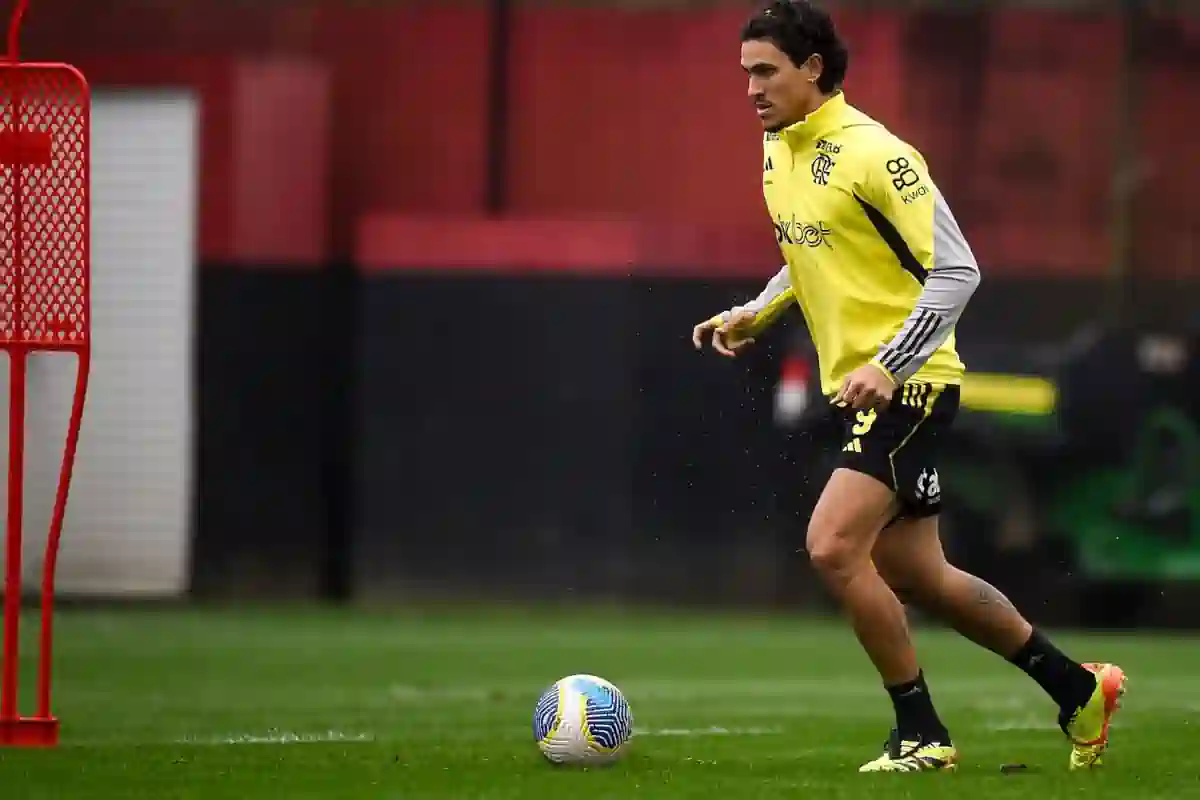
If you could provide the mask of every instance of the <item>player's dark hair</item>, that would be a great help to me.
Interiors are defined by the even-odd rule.
[[[770,41],[798,67],[802,66],[813,53],[821,56],[824,68],[816,86],[827,95],[840,88],[845,78],[849,57],[848,50],[839,36],[829,13],[809,0],[772,0],[763,5],[743,26],[741,41],[759,40]]]

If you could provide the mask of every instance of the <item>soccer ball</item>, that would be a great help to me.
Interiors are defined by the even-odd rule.
[[[633,719],[629,704],[619,689],[608,681],[592,675],[578,674],[563,678],[547,689],[536,704],[533,719],[534,738],[544,756],[554,764],[577,765],[604,765],[614,763],[620,756],[633,731]]]

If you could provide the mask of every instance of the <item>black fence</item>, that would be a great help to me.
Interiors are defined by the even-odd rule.
[[[209,268],[202,271],[199,458],[194,587],[196,595],[393,600],[417,595],[791,606],[824,603],[801,552],[807,515],[827,472],[831,451],[820,426],[781,427],[772,413],[782,358],[806,353],[802,324],[787,322],[736,363],[691,349],[690,327],[703,316],[757,292],[758,286],[731,281],[396,273],[366,280],[345,269],[300,273]],[[959,422],[942,484],[951,507],[944,522],[950,553],[1057,621],[1189,623],[1174,606],[1200,576],[1161,567],[1200,551],[1200,507],[1191,500],[1186,432],[1147,442],[1147,422],[1171,414],[1194,425],[1197,370],[1187,291],[1180,285],[1137,287],[1134,315],[1152,321],[1123,331],[1088,330],[1103,287],[1080,283],[992,282],[981,291],[960,327],[961,350],[974,371],[1044,375],[1058,384],[1059,408],[1048,421],[968,411]],[[1146,369],[1146,341],[1183,343],[1185,360],[1158,358],[1171,369]],[[1134,556],[1107,553],[1097,536],[1121,536],[1143,539]],[[1121,614],[1086,600],[1093,586],[1120,600]],[[1163,475],[1138,463],[1147,446],[1153,463],[1183,459]],[[1099,491],[1122,500],[1111,508],[1087,500]]]

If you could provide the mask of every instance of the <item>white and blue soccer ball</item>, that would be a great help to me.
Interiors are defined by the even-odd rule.
[[[575,765],[610,765],[621,757],[633,731],[633,716],[628,702],[617,687],[604,679],[589,674],[578,674],[563,678],[547,689],[536,704],[533,720],[534,738],[544,756],[554,764]]]

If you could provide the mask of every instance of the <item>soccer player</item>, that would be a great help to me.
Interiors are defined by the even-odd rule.
[[[861,766],[862,772],[913,772],[954,768],[959,754],[936,710],[909,635],[900,593],[976,643],[1007,659],[1037,682],[1059,707],[1058,723],[1072,745],[1069,765],[1073,770],[1098,765],[1108,744],[1108,727],[1126,683],[1122,669],[1112,664],[1079,664],[1059,650],[991,585],[948,564],[939,541],[938,518],[941,500],[937,462],[939,444],[956,414],[964,368],[956,350],[954,327],[981,278],[975,258],[919,152],[847,102],[842,90],[849,56],[828,14],[807,0],[775,0],[756,13],[742,29],[741,64],[748,77],[748,93],[764,129],[763,190],[785,264],[755,300],[698,324],[692,334],[697,349],[708,339],[718,352],[734,357],[791,304],[799,305],[818,352],[822,388],[844,429],[841,458],[815,506],[807,531],[806,548],[816,571],[849,618],[858,639],[878,671],[894,706],[895,725],[882,756]]]

